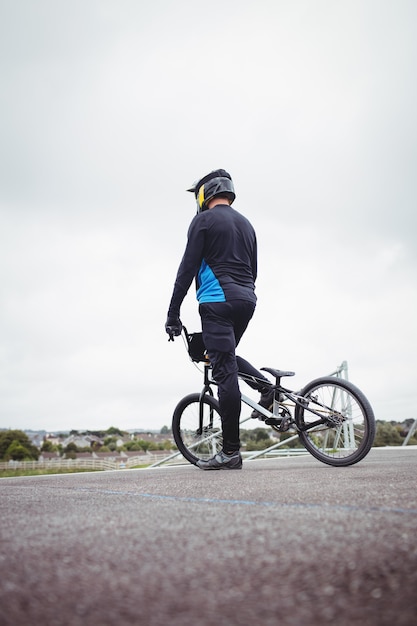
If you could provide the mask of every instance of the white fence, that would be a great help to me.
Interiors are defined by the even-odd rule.
[[[51,470],[55,471],[60,469],[65,470],[81,469],[92,470],[114,470],[130,468],[137,466],[147,466],[162,458],[158,455],[147,454],[134,457],[113,459],[86,458],[72,459],[66,459],[58,458],[49,460],[31,461],[18,461],[0,462],[0,470],[15,470],[19,469],[30,470]]]

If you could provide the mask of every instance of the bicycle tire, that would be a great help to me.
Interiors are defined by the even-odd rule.
[[[223,440],[219,404],[216,398],[205,394],[200,402],[200,393],[193,393],[183,398],[175,408],[172,421],[172,432],[178,449],[187,461],[195,465],[200,460],[206,460],[212,457],[222,449]],[[200,405],[202,409],[202,428],[200,428]]]
[[[363,459],[371,449],[375,435],[375,419],[372,407],[362,391],[348,381],[334,377],[322,377],[309,382],[299,393],[305,400],[305,406],[296,406],[294,415],[296,424],[299,429],[299,437],[305,448],[316,458],[322,462],[334,466],[348,466],[356,463]],[[312,428],[307,428],[310,423]]]

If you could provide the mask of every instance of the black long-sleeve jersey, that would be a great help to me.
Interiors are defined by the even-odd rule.
[[[247,218],[228,205],[217,205],[212,208],[196,215],[190,224],[186,248],[178,270],[168,315],[178,316],[184,298],[194,278],[196,278],[197,298],[200,303],[209,302],[224,302],[234,300],[246,300],[256,303],[255,284],[257,273],[257,244],[255,231]]]

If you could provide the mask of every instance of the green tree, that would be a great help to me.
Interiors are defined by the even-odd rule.
[[[5,454],[5,458],[19,461],[23,461],[25,459],[29,458],[29,454],[27,449],[19,441],[15,440],[10,444]]]
[[[111,436],[110,437],[106,437],[106,438],[104,441],[104,446],[106,446],[111,451],[115,451],[117,448],[117,437]]]
[[[126,432],[121,430],[113,426],[106,430],[107,435],[111,436],[112,435],[117,435],[120,437],[122,437],[127,434]]]
[[[50,440],[46,439],[45,439],[42,444],[41,449],[42,452],[52,452],[56,451],[57,447],[57,446],[53,444]]]
[[[255,439],[257,442],[269,440],[271,439],[267,430],[262,428],[255,428],[254,431]]]
[[[95,431],[88,431],[88,433],[101,439],[104,439],[107,431],[99,430]]]
[[[5,431],[0,431],[0,459],[5,460],[9,460],[10,457],[7,458],[7,452],[10,446],[14,442],[18,442],[26,451],[25,458],[37,460],[39,456],[39,451],[37,447],[32,444],[27,434],[20,430],[9,430]]]
[[[374,443],[374,447],[401,445],[403,440],[398,429],[395,423],[389,422],[377,421],[376,428],[376,433]]]
[[[267,437],[268,438],[262,438],[258,440],[253,439],[248,441],[246,446],[246,450],[249,451],[265,450],[274,444],[274,442],[271,438]]]
[[[241,440],[246,443],[246,449],[249,451],[263,450],[273,445],[274,441],[271,439],[270,434],[271,433],[270,429],[267,429],[260,427],[249,430],[243,430],[241,433]]]
[[[259,442],[263,440],[267,440],[270,439],[270,433],[271,433],[270,429],[266,429],[262,427],[258,427],[250,430],[241,430],[241,440],[244,442]]]
[[[139,444],[141,449],[146,452],[149,448],[152,442],[141,439],[139,440],[137,440]]]
[[[142,448],[139,441],[135,440],[128,442],[123,445],[123,449],[127,450],[128,451],[138,451],[142,450]]]
[[[289,448],[301,448],[303,447],[299,439],[300,438],[297,438],[284,444],[280,447]],[[287,440],[294,436],[295,432],[284,432],[280,434],[280,441],[282,442]]]
[[[76,457],[76,453],[80,451],[74,442],[70,442],[64,449],[63,451],[67,459],[75,459]]]

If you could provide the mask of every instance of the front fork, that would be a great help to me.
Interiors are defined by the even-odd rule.
[[[209,374],[211,368],[209,363],[204,363],[204,386],[200,394],[199,403],[199,427],[197,432],[200,437],[203,433],[204,421],[204,396],[209,395],[213,397],[213,391],[211,387],[211,382]],[[213,408],[209,404],[209,420],[208,429],[212,429],[213,425],[213,414],[214,416]]]

